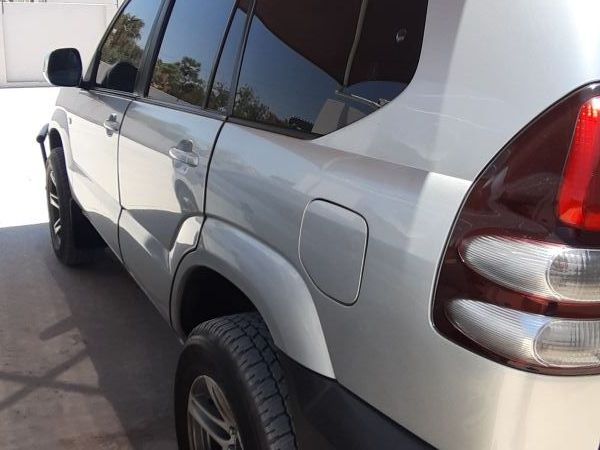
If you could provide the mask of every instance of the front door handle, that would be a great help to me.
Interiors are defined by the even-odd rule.
[[[107,120],[104,121],[103,125],[109,135],[111,135],[114,133],[118,133],[120,128],[120,123],[119,125],[117,114],[114,114],[114,113],[109,116]]]
[[[198,166],[199,162],[199,157],[194,151],[194,145],[193,141],[189,140],[181,140],[176,146],[169,149],[169,156],[174,160],[181,162],[190,166],[194,167]]]

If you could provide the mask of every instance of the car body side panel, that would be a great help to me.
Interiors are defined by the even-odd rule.
[[[427,316],[416,322],[413,315],[415,303],[428,307],[428,302],[409,291],[415,278],[423,279],[423,287],[431,285],[439,255],[419,256],[421,248],[435,245],[441,253],[446,237],[445,233],[452,225],[454,214],[471,183],[466,181],[407,167],[397,166],[304,141],[227,123],[223,129],[216,147],[208,183],[207,202],[207,215],[232,223],[282,255],[302,276],[322,320],[335,372],[338,365],[344,373],[335,375],[343,383],[353,371],[358,378],[364,372],[377,371],[381,364],[373,361],[382,357],[397,362],[413,354],[412,350],[399,346],[394,349],[398,356],[382,354],[383,348],[370,338],[378,324],[361,318],[357,312],[362,298],[366,308],[380,308],[380,314],[400,315],[402,319],[396,326],[406,332],[425,328],[432,332]],[[298,254],[298,244],[303,214],[307,205],[315,199],[323,199],[355,211],[364,218],[369,228],[369,241],[366,254],[365,277],[370,264],[379,268],[379,252],[399,255],[392,266],[381,265],[387,292],[382,289],[372,293],[370,286],[363,285],[357,306],[350,307],[339,304],[318,289],[304,270]],[[365,388],[362,384],[353,386],[358,396]],[[269,272],[260,272],[261,280],[269,279]],[[379,390],[382,396],[397,398],[384,390]],[[373,367],[362,367],[361,360],[369,362]],[[399,284],[390,286],[390,280]],[[394,389],[404,389],[394,384]]]
[[[181,290],[185,284],[186,274],[197,267],[207,267],[221,274],[245,293],[253,303],[264,319],[277,346],[302,365],[324,376],[333,378],[334,375],[318,315],[309,290],[297,269],[281,255],[253,236],[229,223],[212,218],[207,218],[197,250],[187,254],[182,261],[175,280],[171,315],[174,328],[183,336],[179,323]],[[199,302],[211,300],[199,298]]]
[[[573,90],[600,79],[600,29],[593,24],[600,11],[600,2],[585,0],[486,2],[474,0],[431,0],[429,4],[425,37],[420,64],[414,80],[398,98],[372,115],[341,130],[318,139],[314,143],[421,171],[426,182],[422,188],[396,184],[386,206],[398,213],[395,217],[380,207],[375,215],[361,212],[369,223],[369,243],[360,297],[354,307],[345,309],[331,303],[317,302],[337,378],[344,386],[436,447],[447,449],[530,449],[597,448],[600,440],[600,418],[595,411],[600,398],[600,377],[550,377],[521,372],[484,359],[441,338],[431,324],[431,305],[438,267],[451,226],[471,183],[493,158],[521,130],[547,108]],[[376,205],[383,192],[379,186],[366,201]],[[407,200],[406,206],[392,201],[394,196]],[[355,179],[351,185],[366,185],[365,179]]]
[[[204,191],[208,163],[216,137],[222,124],[221,120],[152,104],[135,101],[128,110],[121,132],[119,151],[119,166],[120,192],[123,211],[119,226],[120,247],[124,263],[165,317],[169,316],[169,301],[174,269],[183,255],[196,245],[204,215]],[[195,166],[188,164],[172,157],[170,151],[182,141],[186,141],[189,146],[187,155],[197,159]]]
[[[117,166],[117,159],[119,132],[108,133],[103,124],[111,114],[116,114],[117,122],[121,123],[131,99],[106,93],[88,91],[81,89],[68,88],[61,90],[56,104],[65,111],[69,125],[69,156],[67,160],[71,187],[76,198],[91,222],[112,250],[119,255],[118,230],[118,221],[121,210],[119,196]]]
[[[504,367],[465,350],[440,337],[430,321],[430,300],[440,258],[457,211],[471,185],[469,181],[437,173],[395,165],[263,131],[226,123],[217,143],[208,184],[207,215],[235,224],[243,234],[265,243],[300,274],[318,313],[336,378],[344,386],[395,421],[439,448],[464,449],[504,448],[509,449],[564,448],[573,443],[584,449],[597,442],[599,423],[593,411],[600,398],[600,377],[560,378],[529,374]],[[319,292],[302,268],[296,247],[303,210],[311,200],[326,199],[358,212],[368,223],[369,237],[361,292],[355,306],[347,307]],[[228,238],[206,247],[230,255],[227,277],[247,277],[241,288],[246,289],[248,283],[268,284],[275,275],[269,270],[250,271],[250,266],[237,262],[249,252],[235,239]],[[275,291],[255,291],[253,300],[258,304],[282,303]],[[564,404],[571,413],[568,417],[556,413]],[[297,355],[282,347],[284,352],[297,361]],[[315,358],[319,348],[312,348],[311,358]],[[295,329],[287,328],[286,335],[291,336]]]

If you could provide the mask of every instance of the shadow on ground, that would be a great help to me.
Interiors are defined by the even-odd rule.
[[[47,224],[0,229],[0,449],[169,449],[176,448],[172,412],[172,382],[180,346],[172,331],[116,260],[107,251],[93,265],[78,269],[69,269],[57,263],[49,244]]]

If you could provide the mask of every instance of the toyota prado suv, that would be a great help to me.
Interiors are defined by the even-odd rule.
[[[69,266],[88,262],[108,246],[185,344],[177,368],[174,397],[177,436],[180,449],[524,449],[597,450],[600,439],[600,3],[596,0],[129,0],[120,8],[88,66],[74,47],[52,51],[45,61],[44,74],[51,84],[62,87],[53,116],[38,136],[45,162],[51,243],[59,260]]]

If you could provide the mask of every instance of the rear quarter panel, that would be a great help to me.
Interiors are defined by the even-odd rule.
[[[507,368],[468,352],[439,336],[431,322],[431,303],[439,262],[456,215],[474,179],[501,149],[529,122],[559,99],[580,86],[600,79],[600,29],[594,23],[600,12],[600,3],[588,0],[519,0],[515,2],[466,0],[430,0],[422,57],[414,80],[399,98],[365,119],[311,143],[227,124],[217,146],[208,187],[207,213],[232,224],[280,253],[302,274],[319,314],[336,378],[358,396],[437,447],[452,449],[551,449],[576,448],[596,450],[600,436],[600,420],[595,407],[600,401],[600,377],[559,378],[530,374]],[[296,249],[302,210],[316,197],[331,200],[360,213],[370,226],[363,283],[357,303],[349,308],[323,295],[302,271]]]
[[[319,309],[337,378],[357,394],[440,449],[552,449],[575,448],[596,450],[600,441],[600,417],[594,412],[600,399],[600,377],[559,378],[523,373],[485,360],[441,338],[432,326],[430,315],[438,265],[454,218],[473,180],[495,156],[520,130],[548,107],[578,87],[600,79],[600,29],[593,23],[600,12],[600,3],[586,0],[526,1],[431,0],[429,6],[422,57],[415,79],[399,98],[375,114],[347,128],[317,140],[321,144],[421,171],[425,184],[395,185],[409,201],[403,210],[389,202],[390,208],[404,213],[395,215],[383,210],[368,220],[371,233],[361,296],[353,310],[343,310],[324,302]],[[377,224],[390,223],[389,229],[377,228]]]

